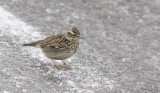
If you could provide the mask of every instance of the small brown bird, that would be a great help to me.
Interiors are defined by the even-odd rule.
[[[40,45],[41,48],[45,55],[52,60],[53,64],[56,68],[60,68],[55,64],[54,60],[60,60],[62,61],[64,65],[69,67],[69,65],[67,65],[64,61],[64,59],[66,59],[72,56],[77,50],[79,46],[80,33],[78,29],[74,27],[71,30],[65,34],[60,34],[52,36],[49,37],[43,40],[41,40],[31,43],[22,45],[25,46],[33,46]]]

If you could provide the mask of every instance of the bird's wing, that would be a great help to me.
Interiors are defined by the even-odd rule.
[[[67,39],[66,39],[64,34],[57,34],[59,35],[55,35],[47,38],[41,41],[40,44],[41,47],[47,46],[59,49],[59,48],[63,48],[62,49],[67,47],[70,43],[71,42]]]

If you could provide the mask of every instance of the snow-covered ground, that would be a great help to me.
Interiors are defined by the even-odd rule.
[[[159,93],[160,91],[160,15],[159,8],[160,2],[159,0],[148,1],[144,0],[139,1],[137,0],[133,1],[121,0],[100,0],[102,1],[94,0],[90,1],[80,0],[60,1],[62,0],[1,0],[0,3],[0,93]],[[58,70],[53,67],[51,60],[44,56],[44,55],[38,47],[22,47],[22,44],[42,39],[55,34],[66,32],[74,26],[76,26],[81,31],[80,50],[73,56],[65,61],[73,67],[69,70],[64,68]]]

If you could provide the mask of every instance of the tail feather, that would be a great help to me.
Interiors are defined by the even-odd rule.
[[[32,42],[34,43],[24,44],[21,46],[36,46],[37,44],[37,42]]]

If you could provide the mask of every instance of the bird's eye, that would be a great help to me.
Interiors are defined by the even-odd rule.
[[[74,37],[77,35],[73,34]]]

